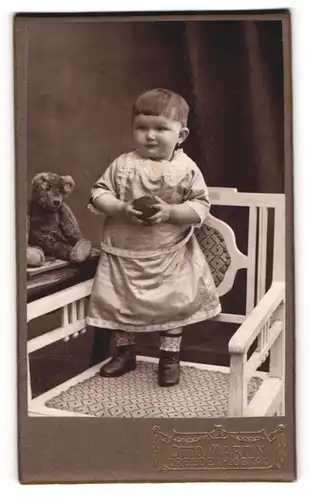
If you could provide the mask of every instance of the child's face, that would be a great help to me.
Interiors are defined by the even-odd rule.
[[[136,115],[133,124],[133,135],[137,145],[138,152],[142,155],[157,160],[165,159],[170,160],[173,154],[176,145],[180,145],[185,139],[189,132],[187,128],[182,126],[180,122],[161,116],[145,115]]]

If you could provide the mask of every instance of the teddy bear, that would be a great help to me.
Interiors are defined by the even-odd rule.
[[[91,242],[83,238],[77,221],[71,210],[63,200],[73,191],[75,184],[73,178],[67,174],[63,176],[55,173],[45,172],[36,174],[32,181],[31,197],[28,207],[29,225],[29,239],[28,243],[29,247],[38,247],[47,258],[59,259],[71,262],[80,262],[84,261],[91,255],[92,247]]]

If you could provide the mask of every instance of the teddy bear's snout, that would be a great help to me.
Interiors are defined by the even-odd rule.
[[[56,208],[60,207],[61,203],[61,200],[53,200],[52,204],[54,208],[55,207]]]

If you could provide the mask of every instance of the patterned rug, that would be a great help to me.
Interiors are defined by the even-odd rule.
[[[101,378],[98,374],[72,387],[46,402],[47,407],[80,413],[96,417],[159,418],[227,417],[228,403],[229,374],[206,370],[201,370],[195,367],[182,366],[180,384],[173,387],[159,387],[157,383],[157,364],[138,361],[136,370],[114,379]],[[249,384],[248,397],[250,401],[258,389],[261,382],[260,378],[252,378]]]

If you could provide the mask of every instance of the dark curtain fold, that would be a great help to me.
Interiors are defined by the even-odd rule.
[[[209,183],[214,186],[235,187],[241,191],[284,192],[283,119],[282,35],[280,23],[253,22],[248,21],[239,23],[186,23],[184,29],[186,37],[191,90],[193,97],[193,110],[200,143],[203,151],[199,162]]]

